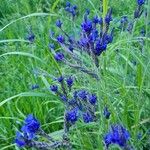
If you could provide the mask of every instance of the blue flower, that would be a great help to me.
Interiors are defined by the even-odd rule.
[[[91,32],[92,28],[92,22],[89,20],[84,21],[81,25],[82,29],[82,30],[88,33]]]
[[[65,115],[66,117],[66,121],[71,124],[75,124],[75,123],[78,119],[78,111],[75,107],[74,109],[67,111]]]
[[[91,94],[90,96],[89,94],[88,100],[89,98],[89,102],[93,105],[95,105],[97,101],[97,96],[95,94]]]
[[[73,17],[75,17],[77,13],[77,6],[75,5],[73,5],[69,2],[67,2],[66,5],[65,10],[71,14],[72,14]]]
[[[78,90],[77,96],[78,94],[78,98],[80,98],[82,100],[86,100],[88,95],[88,92],[84,90],[80,90],[79,92]]]
[[[111,20],[112,22],[112,15],[111,17],[112,13],[112,9],[109,9],[106,16],[105,17],[105,23],[109,25],[110,23]]]
[[[57,52],[54,57],[56,61],[62,61],[64,58],[64,54],[60,52]]]
[[[99,20],[98,16],[94,16],[93,21],[93,23],[97,24],[98,22],[99,24]]]
[[[65,42],[65,39],[63,35],[59,35],[57,38],[57,41],[62,44]]]
[[[36,85],[32,85],[31,89],[33,90],[39,88],[39,85],[35,84]]]
[[[142,5],[145,3],[145,0],[137,0],[137,4],[141,6]]]
[[[16,134],[15,143],[18,145],[16,146],[22,147],[26,146],[33,138],[35,138],[36,133],[37,133],[40,128],[40,124],[38,120],[31,114],[29,115],[28,115],[24,121],[24,124],[21,129],[22,132],[17,132]]]
[[[33,32],[30,32],[27,37],[27,41],[28,39],[31,43],[34,42],[35,38],[35,36]]]
[[[25,142],[23,134],[19,132],[16,132],[16,134],[15,143],[16,143],[18,147],[22,147],[26,146],[27,143]]]
[[[83,113],[83,121],[86,123],[92,122],[93,121],[93,117],[92,116],[89,112],[85,112],[87,113]]]
[[[31,133],[35,134],[39,129],[40,128],[40,124],[38,120],[34,117],[33,116],[31,113],[30,116],[29,114],[25,120],[24,126],[23,126],[21,130],[25,133]]]
[[[69,49],[72,53],[74,49],[72,45],[69,45],[68,49]]]
[[[56,21],[56,26],[60,28],[61,28],[61,27],[63,23],[59,20]]]
[[[100,39],[99,41],[97,41],[94,52],[95,54],[95,55],[99,56],[102,52],[106,50],[107,46],[107,44],[105,43],[101,43]]]
[[[65,95],[61,95],[60,98],[65,102],[68,100],[66,96]]]
[[[116,144],[121,147],[123,147],[127,146],[127,142],[130,138],[130,135],[128,131],[121,125],[112,125],[110,130],[104,137],[104,141],[107,148],[108,148],[110,144]]]
[[[67,82],[68,87],[72,87],[73,83],[73,79],[70,75],[70,77],[66,79],[66,84]]]
[[[106,119],[109,119],[111,113],[109,112],[107,106],[106,108],[105,106],[104,111],[103,113]]]
[[[61,76],[57,78],[58,82],[60,82],[60,83],[65,79],[63,78],[65,77]]]
[[[56,85],[51,85],[50,88],[52,92],[57,92],[58,90],[58,86]]]

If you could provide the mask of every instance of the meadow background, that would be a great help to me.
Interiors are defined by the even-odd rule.
[[[56,138],[62,135],[63,117],[63,105],[56,96],[49,91],[49,87],[52,82],[51,77],[58,76],[58,72],[55,61],[51,57],[48,45],[51,41],[49,37],[49,29],[53,29],[57,34],[59,31],[55,26],[56,19],[64,17],[65,31],[72,32],[67,20],[64,8],[66,0],[0,0],[0,150],[13,150],[18,149],[13,142],[15,137],[15,133],[22,123],[26,115],[31,113],[35,115],[40,121],[44,130]],[[83,150],[102,149],[102,144],[103,135],[107,132],[109,124],[118,122],[122,123],[127,127],[131,134],[131,143],[138,150],[148,150],[150,146],[150,71],[150,26],[148,23],[150,16],[146,17],[142,16],[136,23],[133,33],[121,32],[119,28],[119,21],[122,15],[126,15],[132,19],[136,5],[136,1],[132,0],[109,0],[109,7],[113,7],[113,21],[111,26],[115,28],[115,34],[113,43],[109,45],[105,56],[107,67],[103,75],[100,69],[101,79],[97,84],[97,81],[87,75],[69,68],[63,64],[58,64],[62,73],[69,74],[75,74],[77,80],[75,84],[75,88],[86,88],[97,93],[99,100],[99,105],[101,109],[96,113],[100,115],[100,122],[96,123],[86,124],[79,122],[71,133],[71,139],[76,150]],[[87,7],[93,15],[101,6],[99,0],[72,0],[71,2],[77,5],[80,13],[75,25],[80,25],[82,19],[82,15]],[[26,40],[28,28],[32,25],[32,30],[35,35],[35,42],[32,44]],[[103,117],[103,109],[106,103],[111,111],[111,117],[109,121]],[[144,45],[140,45],[139,39],[141,38],[140,32],[143,27],[146,31],[146,37],[143,38],[145,42]],[[30,87],[35,84],[39,84],[39,88],[34,90]],[[100,64],[103,69],[103,54],[100,58]],[[150,4],[144,7],[150,12]],[[143,136],[139,139],[137,137],[138,133]],[[115,146],[110,149],[117,149]]]

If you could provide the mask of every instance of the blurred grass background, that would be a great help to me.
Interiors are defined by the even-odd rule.
[[[66,14],[63,9],[66,2],[65,0],[0,0],[0,95],[0,149],[12,150],[18,148],[14,146],[13,142],[17,128],[19,128],[24,118],[27,114],[32,113],[40,120],[44,130],[59,137],[61,134],[63,119],[63,106],[57,97],[51,94],[48,89],[49,86],[52,82],[51,76],[58,76],[58,70],[54,61],[51,56],[47,45],[51,42],[49,38],[49,28],[55,30],[56,34],[60,32],[55,27],[55,19],[64,17],[65,31],[72,32],[70,27],[66,18]],[[138,149],[142,149],[146,150],[150,146],[147,140],[149,138],[148,133],[150,126],[149,118],[150,114],[150,81],[150,62],[149,58],[150,54],[148,49],[149,43],[144,46],[144,53],[141,54],[138,38],[139,34],[141,28],[147,26],[143,23],[146,18],[143,18],[137,22],[137,26],[133,35],[121,32],[116,29],[114,42],[109,47],[106,54],[107,65],[107,69],[99,84],[87,75],[84,79],[82,73],[76,72],[77,79],[76,88],[87,88],[97,93],[99,97],[99,105],[101,109],[96,113],[100,113],[100,122],[87,125],[79,122],[77,126],[71,133],[71,138],[76,150],[83,150],[102,149],[102,142],[103,134],[107,131],[108,127],[107,125],[112,123],[121,122],[128,128],[132,135],[131,143]],[[113,9],[114,22],[112,23],[112,27],[117,27],[119,18],[124,15],[127,15],[132,18],[135,7],[135,1],[125,0],[110,0],[109,4]],[[82,15],[86,8],[91,9],[91,13],[94,14],[101,6],[99,0],[92,1],[90,0],[72,0],[72,2],[78,6],[80,11],[76,24],[80,25],[82,19]],[[27,31],[30,26],[36,37],[35,43],[31,44],[25,42]],[[102,114],[102,110],[106,103],[109,107],[112,114],[110,121],[105,120]],[[71,74],[73,71],[59,63],[62,73]],[[144,133],[141,141],[137,141],[137,134],[140,132]],[[41,88],[34,90],[30,89],[33,84],[38,84]],[[37,69],[46,72],[46,76],[42,73],[37,73]],[[100,59],[102,66],[103,64],[103,55]],[[28,17],[22,19],[23,15]],[[150,41],[148,37],[146,41]],[[136,65],[132,63],[136,61]],[[16,19],[21,18],[20,21]]]

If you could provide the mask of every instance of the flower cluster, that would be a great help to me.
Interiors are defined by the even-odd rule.
[[[15,142],[19,147],[28,146],[29,146],[31,140],[35,138],[36,134],[40,128],[40,124],[38,120],[31,114],[29,115],[28,115],[24,122],[24,124],[21,129],[22,132],[17,132]]]
[[[127,147],[127,142],[130,138],[130,135],[128,131],[123,126],[118,124],[119,125],[112,125],[110,131],[105,135],[104,140],[105,144],[108,149],[109,145],[113,144],[117,144],[119,146],[123,148],[123,147]]]
[[[90,18],[90,11],[88,10],[87,9],[83,16],[83,21],[82,21],[78,38],[77,40],[74,36],[70,35],[64,31],[63,27],[62,26],[63,24],[60,19],[56,21],[56,26],[60,29],[62,33],[57,36],[58,37],[51,36],[52,39],[59,43],[62,48],[68,53],[72,55],[70,55],[75,61],[79,60],[77,57],[79,57],[79,54],[73,52],[75,51],[79,51],[80,54],[85,53],[92,57],[93,61],[97,67],[99,67],[98,56],[100,56],[102,52],[103,52],[106,50],[109,43],[112,43],[113,39],[113,29],[109,32],[110,23],[112,20],[112,9],[109,9],[107,14],[106,14],[105,18],[102,18],[98,16],[97,15],[92,18]],[[76,5],[74,6],[69,3],[71,2],[67,2],[65,10],[70,13],[71,13],[73,17],[76,15],[77,11],[77,7]],[[55,57],[56,61],[60,61],[64,60],[64,54],[59,52],[57,53],[54,52],[54,59]],[[53,47],[51,48],[50,46],[51,50]]]
[[[82,89],[80,90],[75,90],[75,92],[72,88],[74,81],[73,77],[71,76],[66,78],[62,76],[56,79],[59,85],[56,84],[50,86],[51,91],[55,93],[58,97],[59,96],[63,103],[65,104],[66,108],[65,119],[67,126],[69,126],[75,124],[77,120],[81,117],[86,124],[95,120],[95,112],[97,100],[97,96],[94,94],[92,94],[87,91]],[[59,88],[59,86],[60,84],[61,88]]]

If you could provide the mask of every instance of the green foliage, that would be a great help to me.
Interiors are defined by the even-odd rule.
[[[148,21],[148,17],[137,21],[136,27],[132,35],[122,32],[116,30],[116,35],[114,41],[109,47],[105,55],[100,58],[100,65],[101,69],[97,73],[101,75],[101,80],[98,82],[87,75],[67,68],[67,67],[57,63],[49,51],[48,46],[50,41],[49,36],[49,28],[55,29],[56,34],[60,32],[55,27],[55,22],[56,18],[63,17],[66,31],[71,32],[65,12],[62,8],[65,4],[65,0],[0,0],[0,92],[1,96],[0,103],[0,150],[18,149],[13,143],[15,133],[20,126],[23,120],[27,114],[32,113],[40,120],[44,130],[57,139],[62,133],[63,112],[64,108],[63,105],[56,96],[52,95],[49,91],[49,86],[52,82],[51,77],[59,75],[66,72],[70,74],[75,73],[77,77],[76,88],[81,87],[96,92],[99,98],[98,109],[99,122],[86,125],[80,122],[71,131],[70,136],[75,149],[78,150],[86,150],[103,149],[103,144],[102,140],[104,135],[107,131],[110,124],[120,122],[124,123],[128,128],[132,136],[131,144],[140,150],[150,146],[147,140],[148,138],[148,130],[150,127],[150,100],[150,54],[149,50],[150,44],[150,37],[143,38],[146,43],[143,47],[144,51],[141,53],[141,46],[139,43],[139,32],[142,26],[147,27],[147,32],[150,31],[148,25],[143,24],[144,20]],[[135,6],[135,2],[130,0],[124,1],[113,0],[109,1],[109,6],[112,6],[114,11],[113,15],[116,20],[123,15],[127,15],[132,16]],[[87,8],[91,9],[92,14],[97,13],[100,6],[99,4],[99,0],[94,1],[90,0],[77,0],[72,2],[78,5],[81,14]],[[24,39],[27,35],[27,28],[32,25],[32,29],[36,37],[35,43],[30,44]],[[109,106],[111,113],[111,118],[108,122],[103,116],[103,109],[105,105]],[[31,90],[32,84],[37,84],[41,87],[35,90]],[[141,140],[137,140],[137,134],[140,132],[144,133]],[[82,14],[77,20],[77,25],[79,25],[81,20]],[[118,26],[114,22],[113,27]],[[115,146],[110,149],[117,149]],[[134,65],[133,61],[136,61],[136,65]],[[104,70],[104,64],[106,68]]]

